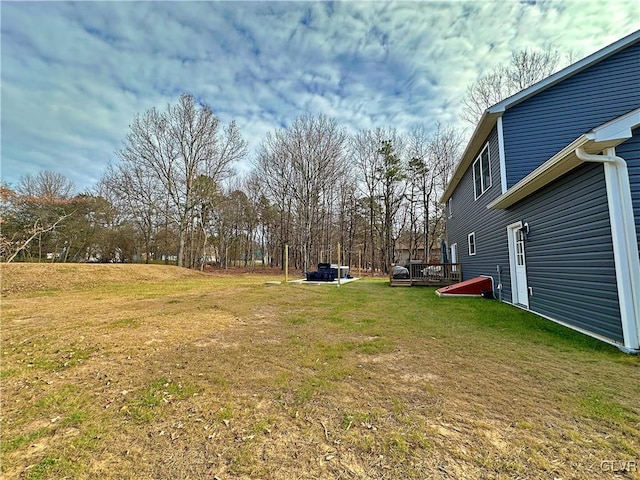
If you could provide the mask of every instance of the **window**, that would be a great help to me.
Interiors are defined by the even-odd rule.
[[[451,245],[451,258],[450,260],[452,264],[457,264],[458,262],[458,254],[457,243],[455,243]],[[452,268],[452,272],[456,273],[457,271],[457,265],[453,265]]]
[[[473,165],[475,199],[481,196],[487,189],[491,187],[491,177],[489,153],[488,143],[475,161]]]
[[[468,241],[469,255],[473,257],[476,253],[476,245],[475,232],[473,232],[468,235]]]
[[[452,206],[452,198],[449,198],[448,203],[448,217],[451,218],[453,213]]]
[[[521,228],[517,230],[515,246],[516,248],[516,258],[517,266],[525,266],[525,261],[524,238],[524,234]]]

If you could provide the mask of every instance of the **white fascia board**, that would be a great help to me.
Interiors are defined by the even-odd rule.
[[[440,200],[444,204],[451,196],[469,166],[476,157],[478,148],[485,143],[487,137],[496,123],[506,110],[599,62],[640,40],[640,29],[623,38],[548,77],[487,109],[483,114],[475,129],[459,163],[445,191]]]
[[[497,198],[486,206],[490,209],[503,209],[510,206],[533,193],[570,170],[576,167],[582,162],[576,158],[574,152],[577,147],[586,145],[589,140],[583,135],[559,152],[517,183],[505,193]]]
[[[488,109],[488,113],[501,113],[514,106],[564,80],[603,60],[634,43],[640,40],[640,29],[629,35],[569,66],[527,88],[496,104]]]
[[[593,129],[589,132],[579,137],[520,181],[505,193],[497,198],[486,206],[490,209],[503,209],[508,207],[528,196],[583,163],[575,155],[576,148],[583,147],[589,153],[598,153],[607,148],[616,146],[632,137],[632,130],[640,126],[640,108],[632,111]]]
[[[487,139],[501,114],[491,114],[487,111],[485,111],[477,125],[453,174],[445,191],[440,200],[441,203],[446,203],[463,177],[469,167],[473,162],[486,143]]]
[[[620,139],[628,139],[632,137],[632,130],[640,126],[640,108],[630,111],[630,112],[600,126],[595,128],[587,134],[588,138],[596,142],[607,142]]]

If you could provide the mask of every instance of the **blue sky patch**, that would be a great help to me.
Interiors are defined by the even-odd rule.
[[[640,28],[640,4],[635,0],[610,0],[603,16],[601,0],[565,1],[450,1],[408,2],[3,2],[1,21],[2,182],[15,186],[23,175],[47,169],[67,175],[80,190],[93,188],[123,141],[136,114],[177,102],[181,92],[191,93],[212,106],[224,125],[235,119],[250,148],[250,155],[239,169],[245,172],[266,132],[285,127],[301,114],[326,114],[351,132],[378,127],[404,130],[422,124],[429,130],[439,121],[473,129],[459,120],[461,101],[468,86],[482,74],[509,60],[512,50],[550,44],[575,61]]]

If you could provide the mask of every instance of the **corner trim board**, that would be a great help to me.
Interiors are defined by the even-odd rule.
[[[506,160],[504,147],[504,143],[503,124],[502,117],[498,117],[497,122],[498,145],[499,153],[500,170],[501,188],[501,192],[502,194],[506,193],[507,189],[506,164]]]

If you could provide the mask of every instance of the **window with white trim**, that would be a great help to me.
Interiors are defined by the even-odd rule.
[[[452,203],[452,198],[449,198],[448,203],[448,217],[451,218],[453,214]]]
[[[476,253],[476,243],[475,232],[473,232],[468,235],[468,243],[469,255],[473,257]]]
[[[473,174],[475,198],[476,200],[478,198],[492,185],[489,153],[489,145],[487,144],[482,151],[473,164]]]

